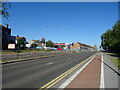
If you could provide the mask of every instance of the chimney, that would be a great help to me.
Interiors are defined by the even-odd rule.
[[[10,25],[6,24],[6,28],[8,28],[8,26]]]

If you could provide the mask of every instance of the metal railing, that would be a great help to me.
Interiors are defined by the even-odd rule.
[[[36,52],[32,53],[34,52],[30,53],[22,53],[18,52],[13,54],[1,54],[1,60],[7,61],[8,60],[21,59],[29,58],[33,58],[34,60],[34,57],[39,57],[46,56],[57,55],[69,53],[70,53],[74,52],[72,51],[63,50],[59,51],[55,50],[57,51],[48,51]]]

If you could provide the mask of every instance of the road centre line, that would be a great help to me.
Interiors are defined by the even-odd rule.
[[[88,61],[88,60],[94,56],[95,56],[95,54],[91,56],[86,59],[80,63],[70,69],[59,76],[54,79],[43,86],[38,89],[39,90],[41,90],[43,88],[50,88],[51,87],[59,81],[69,74],[80,66],[84,63]]]
[[[47,63],[47,65],[50,65],[54,63],[55,62],[49,62],[51,63]]]

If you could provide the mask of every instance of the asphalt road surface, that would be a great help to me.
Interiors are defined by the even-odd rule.
[[[75,53],[59,56],[52,57],[40,59],[38,59],[31,61],[27,61],[16,63],[6,64],[2,66],[2,87],[5,88],[38,88],[44,85],[55,78],[71,68],[84,60],[95,53],[96,52],[82,52],[78,53]]]

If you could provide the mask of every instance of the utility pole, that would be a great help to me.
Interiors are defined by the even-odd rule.
[[[46,40],[46,35],[46,34],[48,26],[46,24],[45,29],[45,35],[44,36]],[[46,41],[45,42],[45,48],[46,46]]]

